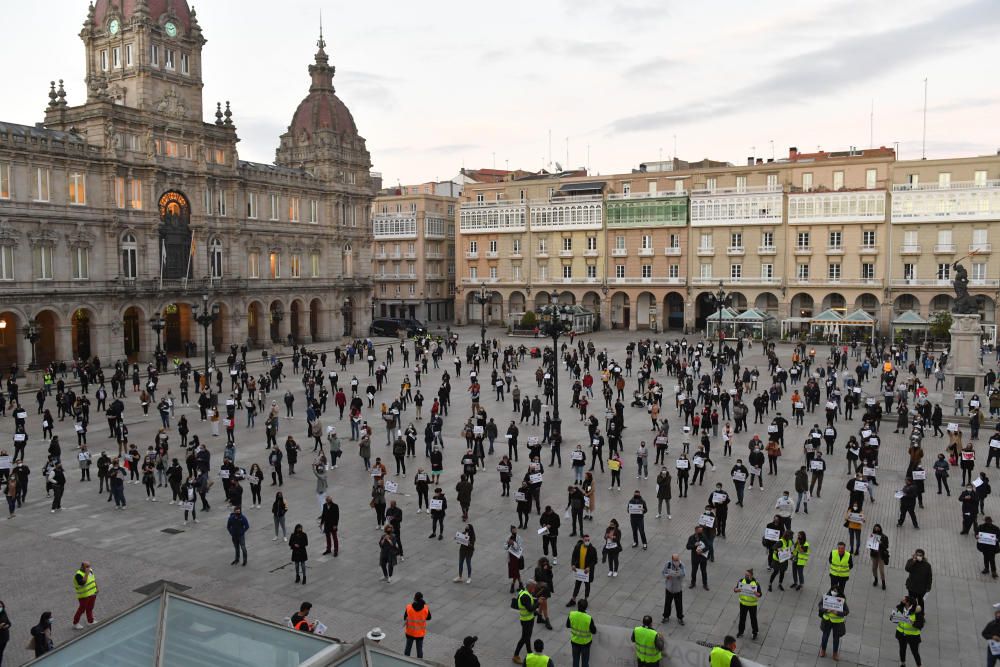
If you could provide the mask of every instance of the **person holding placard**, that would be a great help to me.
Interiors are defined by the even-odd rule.
[[[908,574],[905,584],[909,597],[918,604],[921,610],[925,609],[925,595],[931,590],[933,581],[933,571],[923,549],[917,549],[903,567]]]
[[[838,542],[837,547],[832,550],[828,559],[831,588],[836,589],[842,597],[849,578],[851,569],[853,569],[854,561],[852,553],[847,551],[845,543]]]
[[[691,581],[688,587],[693,589],[696,584],[699,568],[702,576],[702,585],[705,590],[709,590],[707,583],[708,544],[704,534],[704,527],[700,525],[696,525],[693,534],[689,536],[685,548],[691,552]]]
[[[471,584],[472,567],[471,563],[475,548],[476,537],[474,528],[471,524],[467,524],[461,533],[456,534],[456,541],[459,545],[459,562],[458,575],[452,580],[456,583],[463,582],[463,565],[468,574],[465,579],[465,584]]]
[[[730,475],[733,481],[737,496],[737,500],[736,505],[741,507],[743,506],[746,481],[749,473],[748,469],[743,463],[742,459],[737,459],[736,464],[731,468]]]
[[[872,565],[873,587],[878,585],[880,577],[882,590],[886,590],[885,577],[885,567],[889,561],[889,541],[880,524],[875,524],[869,537],[867,544]]]
[[[557,539],[561,521],[558,514],[553,510],[551,506],[547,505],[539,520],[540,526],[545,531],[540,530],[540,534],[542,538],[543,554],[549,556],[549,547],[551,546],[554,565],[558,563],[557,556]]]
[[[897,625],[895,634],[899,647],[899,660],[901,667],[905,667],[907,650],[908,647],[912,653],[918,667],[922,664],[919,652],[919,645],[921,641],[921,630],[924,625],[924,613],[921,605],[910,596],[905,596],[895,608],[890,616],[890,621]]]
[[[901,527],[906,516],[909,515],[914,528],[919,529],[915,514],[917,491],[912,479],[908,477],[904,483],[904,487],[895,495],[899,500],[899,516],[897,522],[897,527]]]
[[[794,557],[794,548],[793,535],[790,530],[786,530],[777,542],[771,552],[771,564],[770,568],[771,574],[768,588],[769,592],[773,590],[773,582],[777,578],[779,582],[778,586],[780,591],[784,591],[783,582],[789,563]]]
[[[811,555],[810,546],[805,531],[799,531],[796,536],[793,546],[792,574],[793,581],[791,588],[795,590],[800,590],[804,584],[804,568],[807,564]]]
[[[971,441],[961,448],[959,455],[960,457],[960,466],[962,473],[962,484],[967,484],[972,482],[974,476],[973,474],[975,466],[975,450]]]
[[[978,528],[977,535],[977,549],[983,554],[984,568],[980,574],[991,574],[992,578],[997,579],[996,556],[998,549],[998,540],[1000,540],[1000,528],[993,524],[991,516],[986,516]]]
[[[640,490],[636,489],[632,497],[627,504],[627,510],[629,515],[633,538],[633,548],[637,547],[639,538],[641,537],[643,550],[647,550],[648,546],[644,526],[644,516],[648,510],[645,500],[642,498]]]
[[[995,667],[1000,660],[1000,606],[994,604],[994,617],[984,628],[981,633],[981,636],[988,641],[987,652],[987,667]]]
[[[979,512],[983,514],[985,500],[991,492],[991,488],[988,477],[985,472],[980,472],[979,477],[973,480],[973,484],[979,505]]]
[[[507,553],[507,566],[508,576],[511,580],[511,592],[522,586],[520,573],[524,568],[525,560],[523,556],[523,542],[521,537],[518,533],[516,527],[510,525],[510,533],[507,539],[504,547]]]
[[[762,444],[749,451],[748,459],[750,470],[749,486],[752,488],[756,479],[759,490],[763,490],[763,473],[762,468],[765,461],[765,454],[763,445]]]
[[[849,531],[849,551],[855,555],[859,555],[861,530],[865,519],[860,507],[855,503],[844,513],[844,525]]]
[[[810,464],[811,477],[810,482],[809,492],[817,498],[821,497],[822,484],[826,468],[826,462],[822,457],[822,453],[818,451],[814,453],[814,457]]]
[[[667,518],[671,519],[670,501],[671,499],[671,476],[666,466],[663,466],[656,478],[657,511],[656,518],[659,519],[662,514],[662,507],[665,501],[667,509]]]
[[[604,535],[604,544],[602,550],[602,563],[606,561],[608,564],[608,577],[617,577],[619,570],[619,557],[622,550],[621,543],[621,539],[622,535],[617,520],[612,519],[606,529]]]
[[[971,529],[975,528],[978,514],[979,502],[973,485],[969,484],[959,496],[958,500],[961,505],[962,517],[962,524],[961,535],[967,535]]]
[[[595,577],[597,558],[597,549],[591,545],[590,535],[584,534],[574,547],[571,555],[570,566],[574,574],[574,586],[571,598],[567,603],[566,607],[575,606],[582,583],[584,586],[584,599],[588,599],[592,583]]]
[[[819,657],[825,657],[829,639],[832,634],[833,639],[832,646],[832,657],[834,661],[839,661],[839,650],[841,638],[846,634],[845,616],[850,613],[845,598],[835,590],[831,590],[828,594],[823,597],[818,604],[818,614],[821,620],[821,639]]]
[[[752,568],[747,568],[744,577],[739,580],[733,591],[738,594],[739,602],[739,618],[737,638],[742,637],[745,630],[747,615],[750,619],[753,640],[757,639],[759,629],[757,617],[757,607],[762,596],[760,585],[755,578]]]
[[[378,543],[380,552],[379,559],[379,563],[383,576],[382,581],[391,584],[396,562],[397,550],[393,533],[393,529],[391,525],[386,525],[383,530]]]
[[[691,463],[686,454],[682,453],[676,461],[678,492],[678,497],[683,498],[687,497],[688,492],[690,469]]]
[[[427,539],[432,539],[436,537],[439,541],[443,540],[444,528],[443,524],[447,508],[447,501],[442,489],[439,487],[435,489],[433,498],[429,501],[430,512],[432,520],[432,532]]]

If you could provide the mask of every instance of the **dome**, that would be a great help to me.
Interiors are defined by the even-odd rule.
[[[340,135],[356,136],[358,132],[352,114],[336,94],[332,81],[336,69],[329,62],[329,58],[325,51],[325,43],[321,36],[318,43],[319,49],[315,57],[315,63],[308,67],[312,81],[308,96],[298,105],[289,128],[289,132],[295,140],[305,135],[306,140],[310,140],[315,133],[322,130],[328,130]]]
[[[112,15],[119,14],[126,20],[131,19],[138,5],[144,5],[151,19],[156,23],[163,14],[171,14],[177,21],[185,33],[190,31],[192,22],[191,11],[186,0],[96,0],[94,7],[94,22],[99,27],[103,27]]]

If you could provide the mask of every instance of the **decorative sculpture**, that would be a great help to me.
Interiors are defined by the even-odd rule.
[[[956,314],[975,314],[979,312],[981,297],[976,297],[969,294],[968,287],[969,281],[967,270],[960,264],[958,260],[953,265],[955,276],[953,283],[956,295],[954,303],[952,307],[952,312]]]

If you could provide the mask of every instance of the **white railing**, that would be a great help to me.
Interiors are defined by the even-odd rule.
[[[891,279],[890,284],[895,287],[918,286],[946,286],[951,285],[951,279],[928,279],[904,278],[902,279]]]
[[[718,188],[700,188],[691,190],[691,195],[738,194],[767,193],[773,193],[782,192],[783,189],[781,184],[767,185]]]
[[[956,251],[956,244],[934,244],[934,253],[944,254],[955,253]]]
[[[921,254],[922,250],[920,244],[905,244],[900,247],[900,254],[905,255]]]
[[[606,196],[608,200],[650,199],[655,198],[678,197],[687,196],[688,190],[671,190],[669,191],[658,191],[654,192],[642,191],[635,191],[627,193],[610,193]]]
[[[599,251],[596,249],[588,249],[583,252],[585,257],[596,257],[599,255]]]
[[[991,179],[980,182],[974,181],[953,181],[946,185],[942,185],[937,182],[915,184],[894,184],[892,187],[893,192],[922,191],[933,190],[962,190],[971,189],[1000,188],[1000,179]]]
[[[940,189],[935,187],[930,189],[903,190],[893,193],[891,217],[893,223],[975,220],[996,220],[1000,215],[1000,188],[975,187],[971,188],[954,188]]]
[[[682,250],[678,245],[673,247],[666,247],[664,250],[664,254],[668,256],[679,256],[682,254]]]
[[[775,255],[777,251],[776,250],[776,246],[770,245],[772,246],[758,246],[758,255]]]
[[[627,256],[628,252],[627,248],[613,248],[611,253],[613,257],[623,257]]]
[[[795,255],[803,255],[812,254],[813,250],[812,246],[795,246],[793,250]]]
[[[844,246],[832,246],[828,245],[826,249],[826,254],[844,254]]]
[[[619,284],[659,284],[682,285],[685,283],[685,279],[681,277],[650,277],[646,278],[640,277],[634,277],[616,278],[618,277],[609,279],[608,283]]]
[[[745,255],[745,246],[729,246],[726,251],[729,256]]]
[[[552,204],[568,204],[590,202],[600,202],[604,200],[604,195],[581,195],[577,196],[571,195],[561,196],[554,194],[549,198],[542,198],[529,200],[529,204],[533,206],[542,206]]]
[[[643,257],[650,257],[654,255],[656,251],[650,247],[648,248],[639,248],[637,255]]]
[[[974,286],[995,287],[1000,286],[1000,279],[970,279],[970,285]]]
[[[859,254],[876,254],[880,251],[877,246],[861,246],[859,250]]]
[[[465,255],[467,259],[478,259],[479,255],[478,251],[466,251]]]
[[[851,220],[861,221],[872,220],[884,220],[886,209],[886,191],[862,191],[796,193],[788,196],[788,223],[840,222]]]
[[[497,251],[486,251],[485,255],[487,259],[495,259],[499,257],[499,252]]]
[[[697,250],[697,256],[711,256],[715,254],[715,250],[714,247],[699,247]]]
[[[969,253],[988,253],[992,252],[992,248],[991,243],[974,243],[969,245]]]
[[[571,250],[563,249],[559,251],[559,256],[565,258],[571,258],[574,256],[574,252]]]

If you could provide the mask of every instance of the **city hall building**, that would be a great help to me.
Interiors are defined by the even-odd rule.
[[[371,204],[380,184],[351,113],[334,92],[334,73],[321,34],[314,62],[307,68],[312,83],[279,141],[274,165],[241,161],[238,155],[238,111],[223,101],[209,104],[216,121],[203,122],[203,34],[195,13],[184,0],[97,0],[89,9],[81,33],[86,59],[86,103],[69,106],[63,81],[51,85],[43,122],[30,126],[0,122],[0,364],[27,366],[33,350],[27,331],[36,331],[35,354],[39,363],[99,356],[102,360],[150,358],[158,340],[149,320],[163,317],[162,346],[172,354],[192,343],[221,351],[236,343],[264,347],[274,340],[314,343],[366,332],[371,315]],[[206,306],[218,315],[206,330],[194,319]]]

